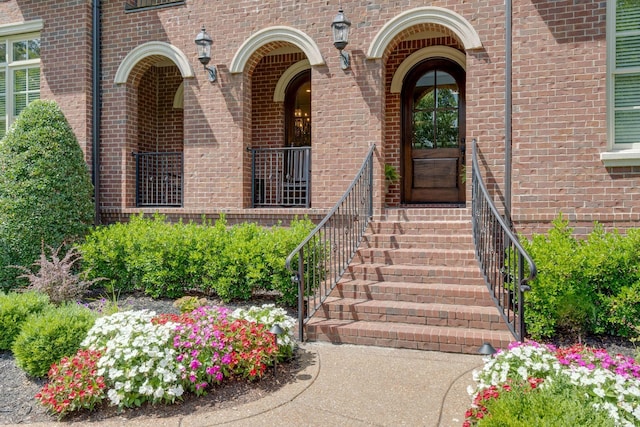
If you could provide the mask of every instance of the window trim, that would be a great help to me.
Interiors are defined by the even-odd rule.
[[[43,28],[43,20],[40,19],[36,20],[14,24],[8,24],[0,25],[0,37],[19,36],[23,34],[30,33],[36,33],[40,32]]]
[[[0,43],[6,44],[8,49],[7,54],[7,62],[1,62],[1,67],[5,74],[5,104],[6,112],[4,118],[6,121],[5,128],[1,130],[4,137],[17,117],[14,113],[14,97],[15,93],[13,89],[15,70],[36,68],[41,75],[41,56],[36,59],[30,59],[13,61],[11,44],[17,41],[37,39],[41,40],[41,34],[39,30],[43,27],[43,20],[32,21],[14,24],[0,25]],[[38,88],[39,95],[42,88]]]
[[[606,65],[606,125],[607,151],[601,153],[600,158],[604,165],[608,167],[640,166],[640,135],[639,142],[628,144],[615,144],[615,95],[614,84],[615,76],[635,71],[631,70],[617,71],[615,66],[616,62],[616,12],[617,0],[607,1],[606,20],[606,52],[607,56]]]

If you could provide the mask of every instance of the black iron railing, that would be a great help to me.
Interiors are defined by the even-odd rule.
[[[136,207],[157,207],[161,206],[174,207],[181,207],[183,203],[183,152],[155,152],[151,153],[133,153],[136,163]]]
[[[292,280],[298,287],[298,324],[300,341],[304,341],[304,326],[311,317],[317,311],[338,282],[355,254],[373,214],[373,160],[374,144],[369,151],[358,173],[342,197],[334,207],[307,237],[286,259],[286,266],[293,273]]]
[[[486,283],[492,297],[511,332],[517,340],[522,341],[526,336],[526,330],[524,317],[525,307],[525,292],[531,289],[530,284],[535,278],[537,274],[535,263],[520,244],[518,239],[512,230],[510,216],[507,212],[505,220],[498,211],[481,177],[477,155],[477,145],[475,139],[473,143],[472,166],[472,224],[476,255],[480,264]]]
[[[176,5],[185,4],[185,0],[125,0],[125,10],[128,11],[138,10],[150,8],[162,7],[166,7]]]
[[[252,207],[310,207],[311,147],[286,147],[284,148],[251,148],[252,162]]]

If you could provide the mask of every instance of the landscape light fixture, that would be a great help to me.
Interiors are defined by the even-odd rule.
[[[496,353],[497,351],[489,342],[486,342],[478,349],[478,353],[482,355],[489,356],[490,356]]]
[[[203,64],[204,68],[209,74],[209,82],[215,82],[217,75],[217,71],[215,66],[208,67],[207,65],[211,59],[211,47],[213,42],[211,38],[207,33],[203,24],[201,31],[195,39],[195,43],[197,47],[198,59]]]
[[[341,67],[344,71],[349,68],[350,64],[349,54],[343,51],[348,44],[349,30],[351,23],[346,18],[341,7],[331,25],[333,31],[334,45],[340,52]]]
[[[284,334],[285,331],[281,328],[279,324],[275,323],[270,329],[269,332],[274,335],[274,337],[276,348],[274,363],[274,378],[278,377],[277,376],[277,372],[278,350],[278,339],[280,335]]]

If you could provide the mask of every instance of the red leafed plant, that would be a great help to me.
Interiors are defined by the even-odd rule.
[[[82,408],[91,410],[102,401],[105,396],[105,385],[103,376],[97,376],[97,362],[102,354],[98,351],[81,349],[71,358],[65,357],[57,364],[53,364],[48,374],[49,381],[35,396],[38,401],[49,410],[60,418],[69,412]]]
[[[231,364],[234,374],[253,380],[262,377],[266,370],[267,366],[273,363],[277,350],[277,346],[275,340],[275,336],[269,332],[263,324],[259,324],[242,319],[237,319],[223,325],[224,342],[233,348],[232,356],[233,360]]]

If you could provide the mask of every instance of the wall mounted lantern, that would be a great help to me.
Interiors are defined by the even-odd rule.
[[[333,31],[334,45],[339,51],[341,62],[341,68],[344,70],[348,69],[350,65],[349,54],[343,50],[348,43],[349,29],[352,23],[345,18],[342,8],[340,8],[331,25]]]
[[[211,53],[212,39],[207,33],[203,24],[201,31],[195,39],[195,43],[197,46],[198,60],[203,64],[204,68],[209,74],[209,82],[215,82],[217,75],[217,71],[215,66],[209,67],[207,65],[211,59]]]

